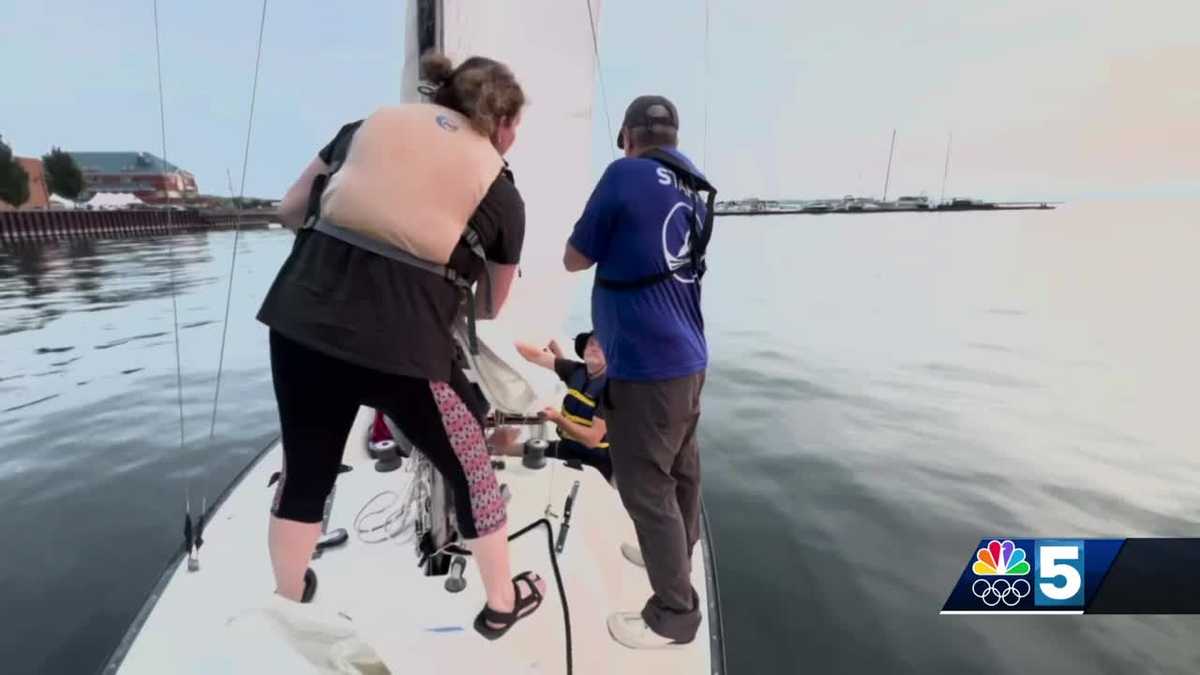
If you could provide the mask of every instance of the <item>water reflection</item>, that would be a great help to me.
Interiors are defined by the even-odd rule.
[[[62,315],[64,305],[76,311],[120,308],[134,302],[169,297],[172,291],[171,272],[175,273],[175,292],[180,295],[198,284],[210,283],[212,279],[194,273],[212,261],[208,233],[179,234],[173,239],[174,251],[170,250],[167,238],[88,239],[10,244],[0,249],[0,335],[39,328]]]
[[[0,514],[0,540],[6,543],[0,561],[0,606],[23,617],[26,633],[0,632],[5,673],[94,672],[112,649],[181,539],[180,524],[185,491],[213,499],[244,464],[276,434],[273,395],[266,369],[265,329],[252,318],[267,286],[291,244],[291,235],[277,231],[242,232],[217,427],[209,438],[212,399],[233,240],[232,231],[178,235],[169,253],[166,240],[155,238],[30,243],[0,249]],[[181,448],[176,383],[176,358],[170,275],[175,274],[185,438]],[[103,588],[103,602],[82,602]]]

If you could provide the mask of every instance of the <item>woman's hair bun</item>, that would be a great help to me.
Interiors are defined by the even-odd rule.
[[[420,62],[420,75],[422,79],[432,84],[440,86],[449,81],[454,71],[453,65],[450,59],[441,53],[431,51],[423,55]]]

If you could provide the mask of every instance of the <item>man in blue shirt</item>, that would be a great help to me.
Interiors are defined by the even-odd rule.
[[[663,96],[642,96],[629,105],[617,142],[626,155],[611,164],[597,184],[565,248],[564,265],[571,272],[598,266],[592,294],[592,323],[608,363],[608,387],[603,403],[617,489],[635,524],[641,555],[630,546],[623,552],[633,563],[644,563],[654,592],[641,612],[618,612],[607,619],[613,638],[630,648],[664,648],[691,642],[701,622],[698,596],[690,581],[691,555],[700,533],[700,466],[695,434],[700,412],[699,400],[708,359],[700,299],[705,250],[711,231],[711,210],[716,191],[690,160],[677,150],[679,119],[675,106]],[[707,205],[699,196],[708,193]]]

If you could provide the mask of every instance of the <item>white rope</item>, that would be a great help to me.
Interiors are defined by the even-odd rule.
[[[354,518],[353,528],[360,541],[369,544],[383,543],[389,540],[396,539],[398,544],[410,540],[397,538],[411,528],[413,539],[419,540],[423,532],[420,514],[431,494],[432,464],[418,452],[414,452],[403,465],[402,470],[413,475],[403,498],[398,492],[389,490],[378,493],[369,499]],[[392,498],[384,504],[370,508],[388,497]]]

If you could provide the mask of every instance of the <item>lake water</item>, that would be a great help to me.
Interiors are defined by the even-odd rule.
[[[1200,432],[1193,423],[1200,340],[1197,203],[1112,203],[1073,204],[1054,212],[907,214],[719,219],[704,300],[712,357],[701,425],[705,494],[717,546],[731,673],[813,672],[1128,673],[1200,671],[1199,620],[1188,617],[941,617],[937,613],[981,536],[1051,537],[1191,536],[1200,532]],[[6,673],[88,673],[100,668],[179,544],[185,495],[211,500],[278,431],[263,327],[252,318],[291,243],[291,234],[273,229],[240,234],[216,426],[210,424],[234,235],[227,231],[162,240],[136,239],[63,243],[0,251],[0,603],[9,618],[0,638]],[[184,415],[181,447],[171,285],[175,276]],[[587,325],[586,289],[581,287],[570,320],[572,331]]]

